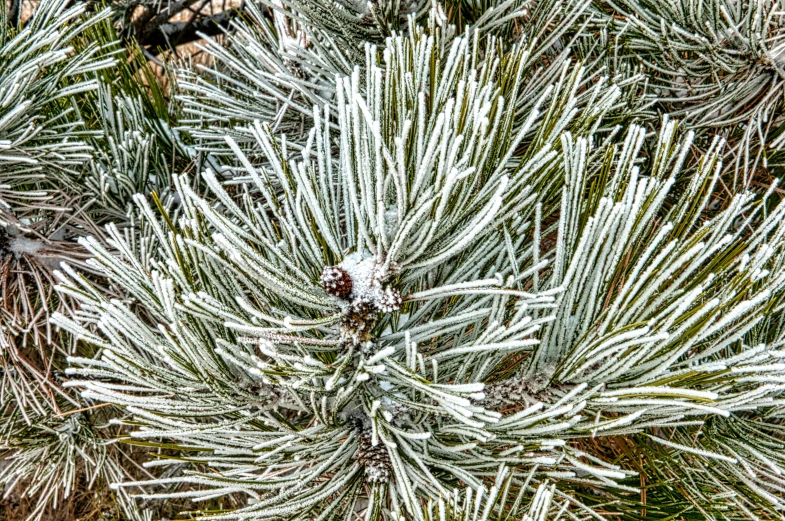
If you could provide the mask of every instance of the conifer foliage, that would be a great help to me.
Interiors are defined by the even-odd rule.
[[[80,488],[92,491],[106,518],[153,519],[174,515],[226,520],[317,520],[778,519],[785,509],[785,323],[785,207],[777,181],[781,126],[780,3],[480,0],[337,2],[278,0],[249,1],[221,39],[204,42],[210,64],[169,63],[174,82],[166,94],[155,85],[138,50],[115,43],[112,12],[89,13],[46,0],[28,25],[4,29],[16,57],[0,63],[0,90],[22,99],[0,113],[0,175],[3,341],[0,481],[10,493],[37,497],[36,520]]]

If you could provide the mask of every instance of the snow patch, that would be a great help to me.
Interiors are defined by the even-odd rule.
[[[355,252],[346,256],[338,266],[347,272],[352,280],[352,291],[351,296],[352,300],[360,298],[369,302],[373,302],[376,300],[380,285],[376,272],[377,263],[373,255],[367,252]]]
[[[24,254],[33,255],[37,254],[44,244],[41,241],[20,236],[18,237],[14,237],[10,242],[8,249],[17,256]]]

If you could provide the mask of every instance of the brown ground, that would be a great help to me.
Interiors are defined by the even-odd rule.
[[[93,493],[89,492],[85,493],[80,491],[71,497],[66,499],[64,503],[59,505],[55,508],[49,507],[42,518],[43,521],[110,521],[117,518],[113,516],[111,512],[104,509]],[[9,498],[0,500],[0,521],[26,521],[30,515],[34,513],[35,501],[28,498],[20,498],[18,494],[12,492]]]

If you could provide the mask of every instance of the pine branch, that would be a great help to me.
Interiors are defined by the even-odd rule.
[[[122,54],[113,31],[127,29],[132,14],[120,3],[112,16],[48,0],[18,35],[6,27],[0,39],[0,227],[1,371],[0,445],[5,452],[0,482],[40,496],[37,513],[69,496],[79,475],[117,487],[118,517],[150,521],[154,505],[223,520],[483,521],[686,517],[744,519],[778,518],[783,506],[783,393],[785,389],[785,207],[777,181],[783,119],[777,63],[779,3],[545,2],[447,0],[443,2],[269,0],[210,18],[193,0],[146,6],[135,32],[146,47]],[[210,66],[180,67],[168,93],[158,87],[141,57],[199,37]],[[134,445],[148,451],[142,468],[128,450]],[[130,58],[110,70],[104,53]],[[170,21],[186,9],[195,15],[186,21]]]
[[[198,18],[194,20],[183,22],[166,22],[169,17],[161,18],[161,15],[157,16],[144,26],[144,30],[139,39],[140,45],[144,46],[148,52],[155,56],[165,49],[173,49],[178,46],[208,37],[223,34],[231,25],[231,21],[242,13],[243,8],[233,8],[211,16]]]

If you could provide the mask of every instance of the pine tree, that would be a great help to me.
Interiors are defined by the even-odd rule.
[[[225,37],[204,42],[210,65],[171,62],[171,92],[159,90],[136,43],[116,44],[117,11],[90,11],[47,0],[25,27],[4,28],[0,69],[0,122],[3,281],[3,376],[0,484],[40,498],[34,519],[81,489],[114,489],[114,519],[155,519],[172,513],[223,520],[412,519],[416,520],[601,519],[779,519],[785,507],[783,405],[785,385],[785,207],[777,183],[781,140],[780,2],[646,2],[481,0],[338,2],[260,0],[227,23]]]

